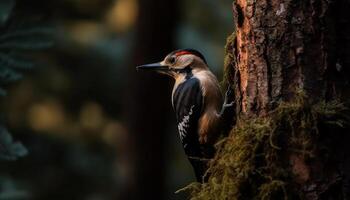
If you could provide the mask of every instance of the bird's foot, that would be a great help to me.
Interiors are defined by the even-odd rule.
[[[232,107],[234,105],[234,101],[232,101],[229,103],[224,102],[224,104],[222,106],[225,108]]]
[[[234,96],[234,92],[230,86],[228,86],[228,87],[225,94],[224,102],[222,106],[222,111],[221,109],[220,115],[222,115],[225,111],[228,108],[232,107],[236,101],[232,100]]]
[[[228,87],[225,94],[224,105],[226,105],[230,107],[231,106],[234,104],[234,100],[232,100],[234,96],[234,92],[232,88],[230,87],[232,86],[228,86]],[[231,100],[231,101],[229,104],[228,102]]]

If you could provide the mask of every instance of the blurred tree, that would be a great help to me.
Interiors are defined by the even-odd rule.
[[[127,91],[128,98],[124,111],[127,117],[127,124],[130,136],[127,150],[134,174],[127,186],[128,190],[121,199],[164,199],[165,180],[164,182],[165,162],[166,156],[163,154],[165,142],[166,126],[168,119],[170,95],[169,83],[167,79],[154,74],[136,73],[135,67],[141,64],[150,62],[161,59],[174,48],[175,38],[175,30],[178,19],[178,0],[138,0],[139,10],[132,59],[129,70],[130,79]]]

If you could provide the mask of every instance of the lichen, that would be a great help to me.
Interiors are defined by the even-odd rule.
[[[315,104],[311,104],[307,101],[307,97],[301,93],[294,101],[282,103],[264,117],[246,118],[240,118],[228,137],[224,139],[217,144],[217,153],[215,157],[211,162],[207,173],[210,174],[208,182],[203,184],[193,183],[181,190],[185,190],[190,191],[190,199],[195,200],[204,200],[221,199],[226,200],[249,199],[260,199],[264,200],[275,199],[303,199],[298,193],[298,184],[294,183],[296,174],[292,169],[289,158],[290,155],[295,155],[306,160],[313,160],[320,144],[318,139],[323,133],[320,127],[327,127],[327,130],[349,128],[349,113],[347,107],[343,104],[337,101],[327,102],[320,102]]]

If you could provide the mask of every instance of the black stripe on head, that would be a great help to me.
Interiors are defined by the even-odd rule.
[[[205,58],[202,53],[194,49],[188,48],[184,49],[180,49],[172,52],[171,55],[176,55],[177,53],[184,52],[189,52],[189,53],[198,57],[202,59],[204,63],[208,64],[207,63],[207,62]]]

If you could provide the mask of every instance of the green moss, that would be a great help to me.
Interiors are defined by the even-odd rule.
[[[234,54],[235,48],[234,50],[236,40],[236,36],[234,31],[227,39],[225,49],[224,68],[224,75],[222,85],[223,87],[227,88],[227,85],[232,85],[233,81],[233,77],[230,76],[234,75],[234,70],[233,66],[235,66],[235,58]]]
[[[327,103],[323,102],[311,105],[306,100],[305,95],[301,94],[294,102],[288,103],[282,103],[274,110],[265,117],[246,119],[241,118],[231,132],[229,136],[217,144],[218,151],[216,157],[211,161],[209,171],[210,177],[207,183],[202,184],[194,183],[183,189],[190,191],[192,200],[227,199],[233,200],[240,199],[261,199],[265,200],[274,199],[301,199],[297,194],[298,189],[296,184],[293,184],[293,176],[288,157],[290,154],[297,155],[307,160],[314,158],[319,142],[317,144],[319,137],[322,133],[319,127],[331,129],[341,129],[349,127],[350,120],[348,116],[348,111],[344,105],[336,101]]]
[[[285,187],[286,183],[282,181],[278,180],[272,180],[271,182],[262,184],[259,189],[260,189],[259,194],[259,198],[260,196],[261,200],[267,200],[272,199],[274,198],[274,194],[277,194],[285,199],[285,200],[288,199],[286,189]]]

